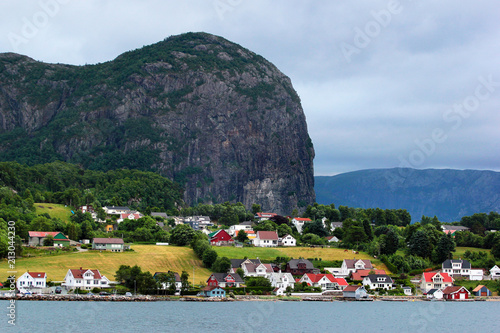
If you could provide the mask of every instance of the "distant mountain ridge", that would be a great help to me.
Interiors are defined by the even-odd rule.
[[[412,221],[419,221],[422,216],[437,216],[441,222],[459,221],[461,217],[483,212],[488,213],[492,211],[500,212],[500,172],[475,170],[429,169],[421,170],[405,168],[395,168],[391,169],[368,169],[331,176],[315,176],[315,189],[317,202],[321,204],[332,204],[363,208],[404,209],[408,210],[412,217]]]

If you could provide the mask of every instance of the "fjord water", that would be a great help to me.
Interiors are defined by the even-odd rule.
[[[461,332],[471,331],[480,332],[500,332],[500,302],[279,302],[223,302],[219,303],[165,302],[134,303],[114,302],[74,302],[16,301],[16,326],[8,325],[7,309],[8,301],[0,301],[0,307],[4,314],[0,323],[0,332],[167,332],[315,332],[329,331],[346,332]]]

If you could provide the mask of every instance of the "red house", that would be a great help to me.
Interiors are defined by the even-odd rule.
[[[206,282],[208,287],[217,286],[222,288],[231,287],[240,287],[240,285],[244,283],[244,281],[240,276],[239,274],[235,273],[212,273],[212,275],[208,278]]]
[[[453,287],[448,287],[443,290],[443,298],[447,300],[461,300],[468,299],[470,294],[470,293],[465,287],[461,286],[451,286]]]
[[[209,233],[210,244],[213,245],[217,246],[228,245],[235,243],[234,242],[233,238],[224,230],[219,230],[215,232],[210,234]]]

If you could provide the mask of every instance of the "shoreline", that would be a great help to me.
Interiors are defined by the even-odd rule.
[[[278,301],[297,302],[362,302],[373,301],[396,302],[460,302],[493,301],[500,301],[500,297],[496,296],[476,298],[472,298],[464,300],[433,300],[425,298],[421,296],[375,296],[364,299],[357,299],[345,298],[341,296],[316,295],[300,296],[237,296],[234,298],[226,297],[226,298],[187,296],[157,296],[151,295],[131,296],[117,295],[105,296],[95,295],[91,296],[83,295],[52,295],[36,295],[10,296],[0,295],[0,300],[14,301],[72,301],[103,302],[155,302],[168,301],[199,302],[234,302],[255,301],[274,302]]]

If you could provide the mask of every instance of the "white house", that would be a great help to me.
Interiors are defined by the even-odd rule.
[[[265,220],[269,220],[270,218],[275,216],[278,214],[274,213],[271,213],[259,212],[253,217],[260,222]]]
[[[292,236],[288,234],[287,234],[279,241],[279,245],[284,246],[296,246],[296,239]]]
[[[339,242],[339,239],[335,236],[327,236],[326,238],[329,243],[335,243]]]
[[[271,273],[268,278],[271,282],[271,286],[275,288],[277,296],[278,295],[283,295],[286,291],[287,287],[291,286],[291,289],[293,289],[295,285],[295,281],[293,277],[290,273],[284,273],[280,272],[278,273]]]
[[[174,277],[175,281],[176,290],[179,291],[180,291],[182,287],[182,283],[180,275],[177,272],[173,272]],[[156,273],[152,276],[157,280],[161,274],[165,274],[166,275],[171,272],[170,271],[168,272],[154,272]],[[161,284],[161,288],[159,289],[169,289],[170,285],[170,283],[166,282],[162,282]]]
[[[484,270],[480,268],[471,268],[470,273],[469,280],[474,280],[478,281],[483,280],[484,276]]]
[[[130,208],[129,207],[117,206],[104,206],[103,209],[107,215],[118,215],[130,212]]]
[[[100,274],[99,270],[83,269],[80,266],[80,269],[69,269],[64,279],[64,281],[61,285],[65,287],[69,290],[78,288],[86,290],[90,290],[96,287],[99,288],[106,288],[110,287],[110,280],[103,275]]]
[[[278,245],[278,240],[279,240],[277,232],[273,231],[258,231],[256,236],[253,240],[254,245],[258,247],[277,247]]]
[[[253,230],[252,226],[253,222],[249,221],[245,222],[243,222],[239,224],[230,226],[228,230],[226,231],[230,234],[229,235],[233,236],[237,235],[240,230],[249,231]]]
[[[312,222],[312,220],[308,218],[304,218],[296,217],[292,219],[292,223],[297,229],[297,230],[301,235],[302,233],[302,229],[305,223]]]
[[[371,290],[372,289],[382,288],[383,289],[390,290],[394,288],[393,285],[394,284],[393,280],[389,276],[385,275],[370,274],[363,279],[362,284],[365,286],[369,286]]]
[[[492,280],[495,280],[500,279],[500,269],[496,264],[494,267],[490,269],[490,275]]]
[[[450,286],[453,286],[454,279],[447,273],[434,272],[426,272],[428,273],[423,273],[420,285],[421,291],[426,292],[432,289],[443,289]]]
[[[452,259],[447,259],[449,260],[445,260],[442,264],[442,272],[449,274],[451,276],[456,277],[458,276],[470,278],[470,275],[471,265],[469,261],[460,259],[456,260]]]
[[[428,291],[426,296],[427,296],[428,299],[442,299],[443,297],[443,291],[440,289],[432,289]]]
[[[46,288],[46,272],[30,272],[28,271],[21,275],[17,280],[17,289],[21,291],[28,290],[34,293],[41,293],[43,288]]]
[[[341,268],[341,274],[339,274],[346,277],[348,276],[352,273],[357,271],[358,270],[363,270],[367,269],[369,270],[373,269],[373,266],[370,260],[354,259],[344,259]]]
[[[356,299],[367,298],[369,297],[367,292],[364,286],[354,285],[349,285],[343,289],[343,297],[346,298],[354,298]]]
[[[241,266],[242,269],[245,277],[249,276],[254,277],[263,277],[267,278],[270,274],[274,272],[272,267],[271,264],[266,264],[260,263],[259,259],[259,263],[249,262],[242,263]]]
[[[330,274],[317,274],[305,273],[299,281],[301,283],[305,282],[309,285],[313,287],[320,287],[323,291],[332,290],[342,290],[349,285],[344,278],[337,278]]]

